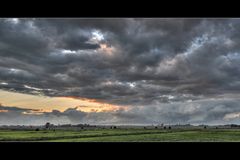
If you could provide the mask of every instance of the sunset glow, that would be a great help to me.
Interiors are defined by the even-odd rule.
[[[77,107],[77,109],[86,112],[92,112],[109,111],[113,111],[122,108],[126,108],[126,107],[108,104],[109,103],[98,102],[97,100],[84,98],[70,97],[53,97],[41,96],[25,94],[0,90],[0,101],[2,105],[4,105],[14,107],[21,107],[25,108],[38,109],[42,111],[42,112],[46,112],[54,110],[64,111],[68,108],[73,108]],[[0,112],[4,112],[6,111],[2,110]]]

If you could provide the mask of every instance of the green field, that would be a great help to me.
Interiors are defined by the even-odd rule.
[[[180,129],[165,130],[157,129],[94,129],[96,130],[90,129],[92,130],[81,130],[77,131],[71,130],[58,130],[54,131],[50,130],[46,131],[18,131],[4,130],[0,130],[0,141],[11,141],[44,142],[236,142],[240,142],[240,130],[234,129],[184,129],[186,130]]]

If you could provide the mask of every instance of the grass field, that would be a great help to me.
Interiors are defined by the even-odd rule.
[[[40,142],[240,142],[240,130],[235,129],[183,129],[174,129],[170,130],[152,129],[147,130],[141,129],[96,129],[94,130],[82,130],[78,131],[68,130],[61,130],[51,131],[53,130],[45,131],[18,131],[4,130],[0,130],[0,141],[17,141]]]

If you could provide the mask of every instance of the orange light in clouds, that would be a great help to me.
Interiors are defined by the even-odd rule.
[[[111,46],[109,46],[106,44],[100,44],[100,51],[102,51],[107,54],[110,55],[112,55],[115,50],[115,48]]]
[[[8,112],[8,110],[0,110],[0,113],[4,113]]]
[[[57,96],[60,98],[67,98],[78,99],[89,102],[101,102],[101,100],[91,99],[81,97],[75,96]]]
[[[77,107],[77,109],[86,112],[103,112],[114,111],[120,109],[127,109],[127,106],[120,106],[111,104],[101,101],[93,99],[90,99],[78,97],[51,97],[34,95],[12,92],[1,90],[0,91],[0,104],[1,102],[3,106],[15,107],[24,108],[34,109],[38,110],[34,113],[46,112],[50,112],[53,110],[58,110],[62,112],[69,108],[73,108]]]
[[[127,106],[122,106],[110,104],[100,100],[84,98],[79,97],[75,96],[68,96],[66,97],[61,97],[63,98],[78,99],[85,102],[90,103],[87,105],[82,105],[76,106],[78,110],[84,111],[87,112],[104,112],[115,111],[121,109],[127,109]]]

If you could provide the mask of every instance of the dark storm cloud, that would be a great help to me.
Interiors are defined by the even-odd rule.
[[[99,48],[99,45],[95,44],[91,44],[87,43],[88,39],[87,37],[78,37],[73,35],[69,35],[69,37],[68,37],[64,39],[63,38],[64,44],[61,44],[63,45],[58,47],[60,47],[71,50],[86,49],[95,49]]]
[[[21,112],[28,111],[32,111],[30,110],[37,111],[32,109],[27,109],[16,107],[10,107],[2,106],[0,103],[0,110],[4,110],[8,111],[12,112],[10,111],[17,112]]]
[[[152,104],[171,105],[172,103],[201,100],[209,97],[225,94],[239,94],[240,84],[240,71],[239,67],[240,59],[240,40],[239,35],[240,19],[234,19],[154,19],[149,18],[135,19],[71,19],[0,19],[0,89],[11,90],[19,92],[43,94],[50,96],[73,96],[103,100],[110,103],[136,106],[141,105],[147,106]],[[25,85],[39,89],[37,92]],[[1,81],[8,84],[1,85]]]

